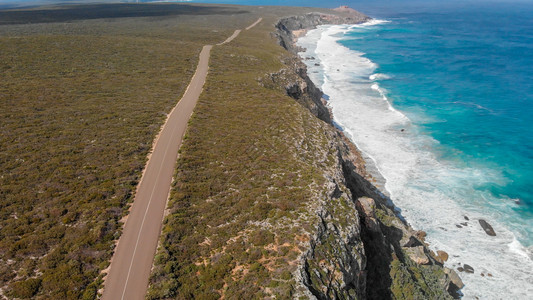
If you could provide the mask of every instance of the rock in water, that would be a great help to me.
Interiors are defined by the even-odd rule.
[[[425,231],[420,230],[416,232],[416,236],[419,240],[424,241],[425,241],[425,236],[426,238],[427,234]]]
[[[486,221],[482,219],[479,219],[479,222],[482,228],[483,228],[487,235],[492,236],[496,236],[496,234],[494,230],[490,224]]]
[[[449,256],[447,252],[440,250],[438,250],[437,253],[437,257],[439,262],[443,263],[447,261]]]
[[[467,273],[474,273],[474,268],[467,264],[464,264],[464,271]]]
[[[464,286],[464,284],[458,275],[454,270],[448,268],[444,268],[444,272],[449,275],[450,280],[458,289],[462,289]]]

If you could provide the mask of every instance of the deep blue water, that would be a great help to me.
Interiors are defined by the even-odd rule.
[[[452,254],[445,266],[456,269],[467,262],[476,269],[476,275],[460,274],[466,285],[463,290],[467,299],[530,299],[533,295],[533,126],[533,37],[533,4],[523,3],[449,2],[445,4],[390,1],[386,3],[349,3],[353,7],[383,21],[357,26],[326,26],[310,32],[298,42],[307,50],[299,55],[305,58],[311,78],[328,96],[335,120],[376,165],[387,181],[386,188],[406,219],[417,229],[427,230],[431,248],[444,250]],[[478,224],[478,219],[485,219],[494,226],[497,237],[488,237]],[[495,277],[480,276],[489,273]]]
[[[434,11],[390,14],[384,18],[392,21],[371,31],[351,33],[341,43],[349,48],[362,52],[379,66],[376,72],[391,75],[391,79],[381,81],[380,85],[388,91],[387,95],[394,107],[405,113],[416,124],[423,128],[424,134],[430,135],[440,142],[439,155],[444,159],[452,160],[469,167],[484,166],[501,173],[504,180],[484,184],[477,189],[487,191],[503,201],[510,199],[521,204],[514,206],[514,210],[522,212],[525,218],[531,218],[533,210],[533,104],[533,5],[478,5],[455,9],[451,7]],[[533,237],[529,236],[525,242],[530,245]]]
[[[456,10],[432,12],[391,14],[389,18],[392,22],[364,35],[356,34],[359,39],[344,41],[345,46],[366,53],[366,57],[379,64],[378,72],[392,75],[392,79],[381,82],[394,106],[405,113],[441,144],[440,155],[471,167],[486,166],[501,173],[505,181],[488,183],[477,188],[488,191],[503,201],[510,198],[519,203],[513,208],[531,221],[533,209],[533,96],[533,6],[480,5]],[[533,236],[528,236],[524,242],[530,246]],[[420,120],[418,113],[426,116]]]

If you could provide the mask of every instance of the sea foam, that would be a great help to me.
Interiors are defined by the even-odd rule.
[[[525,299],[533,295],[533,264],[531,250],[521,245],[514,234],[500,221],[506,208],[491,209],[490,205],[508,205],[498,199],[488,199],[494,196],[475,188],[488,182],[506,181],[498,172],[488,169],[461,166],[439,159],[434,150],[439,145],[438,141],[425,134],[404,114],[394,108],[387,97],[388,92],[379,86],[379,80],[391,79],[391,75],[375,73],[378,66],[361,53],[347,48],[338,43],[345,33],[352,31],[372,30],[372,26],[388,23],[382,20],[374,20],[365,24],[348,26],[321,26],[299,39],[298,44],[307,50],[301,56],[316,58],[306,61],[311,80],[328,96],[328,104],[332,109],[334,120],[354,142],[367,158],[371,159],[386,180],[385,188],[393,201],[400,209],[401,214],[416,229],[428,231],[427,240],[434,250],[443,250],[451,254],[446,267],[456,269],[464,264],[468,264],[475,268],[474,274],[459,273],[465,284],[463,291],[466,299]],[[496,237],[489,237],[479,225],[478,219],[487,219],[497,233]]]

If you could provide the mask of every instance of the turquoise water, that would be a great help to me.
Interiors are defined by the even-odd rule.
[[[312,31],[298,42],[308,50],[300,54],[311,59],[306,61],[311,79],[328,95],[335,121],[378,168],[387,181],[386,187],[402,215],[417,229],[426,230],[432,248],[447,251],[451,256],[446,266],[454,269],[466,263],[474,267],[475,274],[459,273],[466,285],[463,290],[466,299],[533,299],[533,108],[533,4],[529,1],[447,1],[443,4],[436,1],[322,1],[206,0],[191,2],[332,7],[346,4],[382,21],[360,26],[326,26]],[[478,219],[485,219],[493,226],[498,236],[490,237],[479,227]]]
[[[533,6],[506,7],[501,5],[486,5],[445,11],[433,12],[392,14],[389,18],[390,22],[369,30],[348,33],[341,43],[348,48],[364,52],[366,57],[379,65],[376,72],[390,75],[390,79],[377,81],[385,90],[394,107],[405,113],[420,128],[421,133],[429,135],[440,143],[434,148],[440,159],[453,161],[461,166],[491,170],[497,174],[492,180],[476,185],[476,189],[504,203],[489,203],[489,205],[506,205],[528,222],[518,240],[530,247],[533,243],[533,122]]]
[[[400,212],[415,228],[427,231],[431,248],[444,250],[451,254],[447,267],[456,268],[466,263],[475,267],[475,274],[460,274],[466,285],[463,290],[466,299],[525,299],[533,297],[533,200],[531,180],[533,173],[533,93],[533,7],[526,5],[505,5],[494,3],[489,4],[412,7],[407,5],[397,9],[374,7],[370,9],[379,20],[358,26],[324,26],[310,32],[298,42],[306,51],[300,54],[305,60],[311,78],[327,95],[336,122],[378,168],[387,181],[386,188]],[[493,225],[498,236],[489,238],[479,224],[478,219],[484,219]]]
[[[381,21],[359,26],[324,26],[310,32],[297,42],[307,50],[300,54],[305,59],[311,79],[326,94],[336,122],[363,152],[369,162],[374,163],[387,182],[385,186],[398,210],[414,228],[427,231],[431,249],[447,251],[451,256],[445,266],[455,269],[465,264],[474,266],[474,274],[459,273],[465,284],[464,299],[533,299],[533,124],[533,3],[526,1],[396,1],[272,1],[250,0],[221,1],[215,0],[207,2],[261,5],[285,5],[334,7],[347,4]],[[493,226],[497,236],[489,237],[478,223],[482,218]]]

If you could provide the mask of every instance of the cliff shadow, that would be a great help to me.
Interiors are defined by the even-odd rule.
[[[395,255],[400,254],[399,260],[403,260],[404,258],[399,246],[403,233],[401,230],[393,226],[388,226],[379,221],[379,218],[373,219],[365,215],[365,213],[357,203],[361,197],[367,197],[377,200],[376,207],[382,208],[387,203],[392,203],[391,199],[380,192],[378,188],[362,176],[356,172],[357,167],[349,160],[345,160],[341,158],[343,171],[346,181],[347,186],[350,190],[359,212],[361,225],[361,235],[367,260],[366,269],[366,295],[367,299],[394,299],[391,289],[393,282],[391,275],[391,266]],[[378,226],[371,226],[373,222],[378,224]]]

